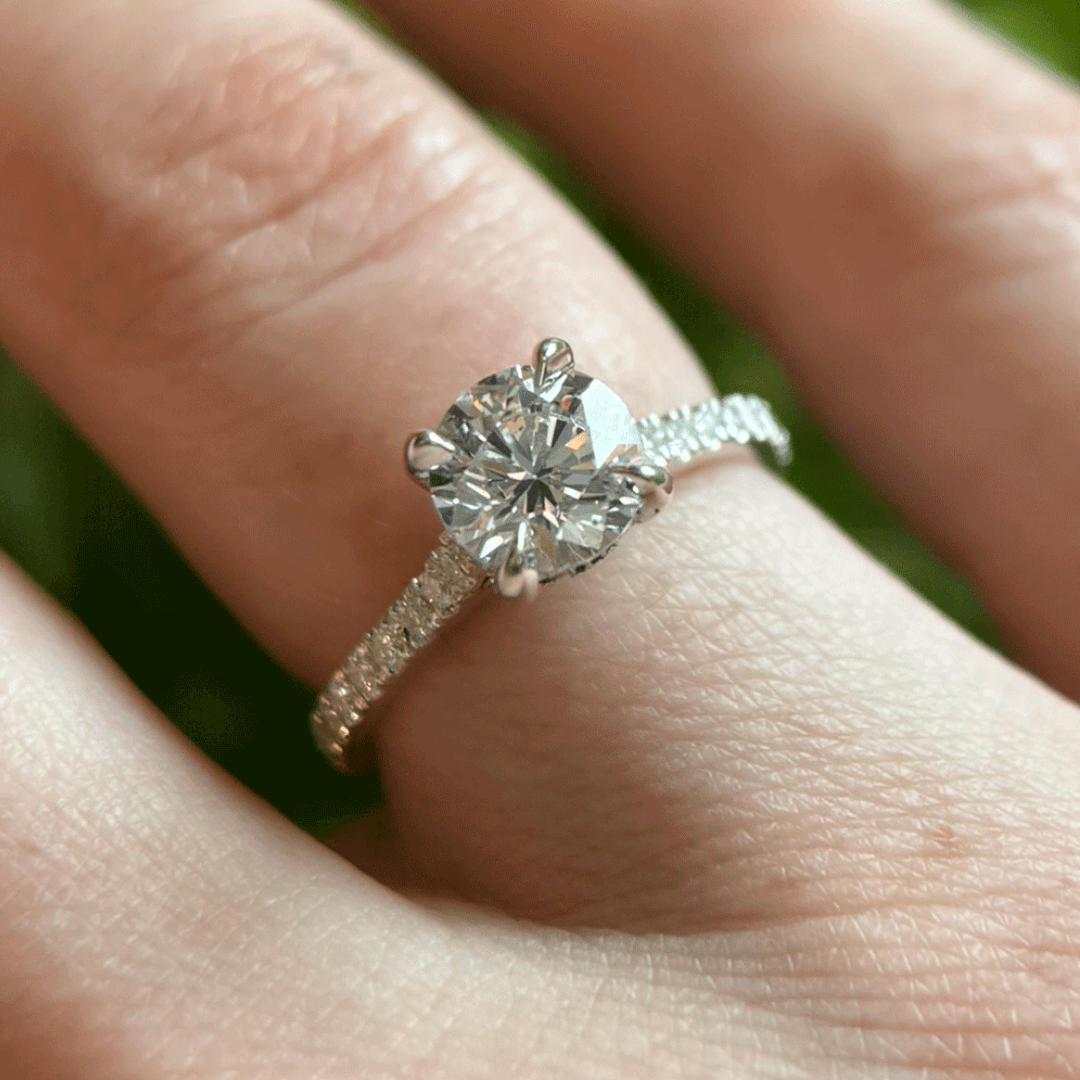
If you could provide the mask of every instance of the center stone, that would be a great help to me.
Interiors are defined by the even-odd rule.
[[[612,468],[639,459],[642,447],[638,427],[624,403],[605,385],[577,371],[555,374],[537,389],[531,367],[514,367],[487,378],[461,395],[444,417],[437,431],[458,448],[449,461],[431,472],[431,496],[450,537],[485,568],[494,571],[516,546],[527,568],[535,569],[542,582],[578,570],[600,559],[616,542],[641,510],[642,498],[631,482]]]

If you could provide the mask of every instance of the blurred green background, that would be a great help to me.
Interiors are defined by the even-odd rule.
[[[305,721],[313,694],[276,667],[205,590],[123,486],[14,368],[0,357],[0,545],[82,620],[150,698],[206,752],[305,828],[323,832],[378,798],[372,778],[347,781],[332,774],[312,748]],[[513,124],[491,119],[501,136],[561,188],[636,270],[704,360],[723,390],[757,390],[775,403],[793,430],[796,458],[789,479],[867,549],[970,631],[993,643],[994,633],[968,586],[922,548],[800,410],[776,364],[723,309],[628,228],[551,150]],[[970,0],[968,8],[1060,69],[1080,78],[1080,12],[1077,0]]]

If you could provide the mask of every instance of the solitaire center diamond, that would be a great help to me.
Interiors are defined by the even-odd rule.
[[[576,370],[551,374],[538,388],[532,366],[517,366],[486,378],[457,398],[436,430],[456,447],[454,455],[430,473],[431,497],[450,537],[485,569],[495,570],[516,547],[524,566],[536,571],[542,582],[583,569],[605,555],[642,511],[642,495],[628,477],[616,470],[642,458],[640,429],[622,400],[604,384]]]

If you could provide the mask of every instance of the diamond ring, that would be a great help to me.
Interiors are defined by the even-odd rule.
[[[319,747],[338,771],[354,772],[370,722],[370,711],[408,664],[473,595],[489,584],[501,597],[533,599],[542,584],[583,571],[606,555],[631,525],[660,511],[672,494],[672,470],[734,443],[767,445],[780,465],[790,462],[790,436],[764,401],[753,395],[734,394],[636,421],[620,398],[604,384],[577,369],[569,344],[553,337],[539,343],[532,365],[516,366],[486,378],[459,396],[435,429],[418,432],[407,441],[405,456],[409,473],[430,494],[445,530],[422,570],[331,678],[312,715],[312,730]]]

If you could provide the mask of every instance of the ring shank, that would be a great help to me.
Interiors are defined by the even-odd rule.
[[[422,569],[374,628],[361,640],[331,679],[319,698],[311,719],[312,732],[320,749],[338,772],[353,772],[350,758],[354,743],[367,725],[368,713],[417,653],[432,641],[442,626],[456,615],[464,602],[480,590],[487,579],[483,570],[444,533]]]
[[[356,747],[368,734],[370,711],[408,664],[488,581],[487,574],[444,532],[420,573],[372,630],[361,640],[321,693],[311,718],[312,733],[320,749],[338,772],[354,772]],[[732,394],[637,421],[645,458],[671,469],[713,454],[730,444],[759,444],[769,446],[780,466],[791,461],[790,436],[764,400],[753,395]]]
[[[689,464],[700,458],[713,454],[730,444],[757,444],[769,446],[779,466],[787,466],[791,460],[790,434],[777,419],[768,403],[756,395],[731,394],[721,398],[714,397],[693,406],[685,406],[665,414],[654,414],[638,421],[645,457],[676,471],[675,466]]]

